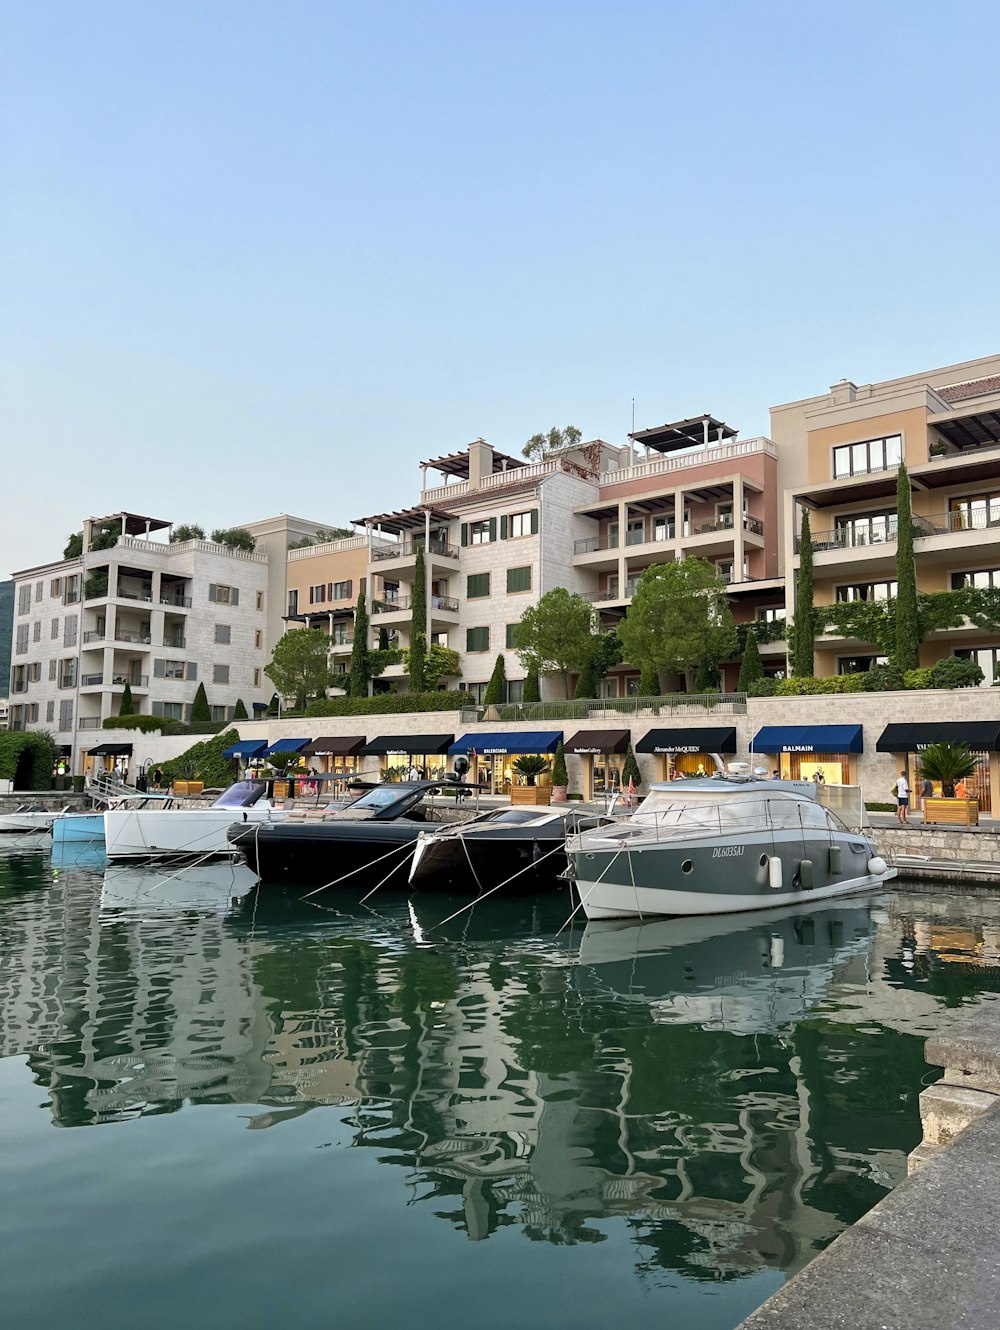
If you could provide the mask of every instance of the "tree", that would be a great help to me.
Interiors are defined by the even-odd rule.
[[[943,743],[935,743],[927,746],[923,751],[921,757],[921,776],[941,783],[944,797],[955,797],[955,783],[973,775],[977,768],[977,760],[967,746],[961,744]]]
[[[568,786],[568,774],[565,759],[563,743],[561,739],[558,743],[552,769],[552,786],[564,788]]]
[[[540,702],[539,670],[537,661],[531,660],[525,664],[527,671],[523,686],[522,699],[523,703],[535,703]]]
[[[348,538],[354,535],[353,529],[345,527],[334,527],[332,528],[318,528],[313,536],[304,536],[295,541],[289,542],[288,549],[304,548]]]
[[[746,637],[746,643],[740,669],[737,687],[739,692],[746,693],[751,684],[763,678],[763,669],[755,630],[752,626],[748,631]]]
[[[799,547],[799,567],[796,579],[795,612],[793,625],[792,664],[794,675],[801,677],[813,677],[814,673],[813,560],[813,550],[808,509],[803,509]]]
[[[592,606],[582,596],[568,592],[565,588],[557,587],[541,597],[537,604],[526,609],[514,633],[515,645],[521,662],[529,669],[533,662],[540,671],[561,674],[565,697],[570,698],[570,678],[572,673],[582,670],[592,656],[593,651],[591,630],[593,614]]]
[[[704,657],[698,667],[694,682],[694,692],[698,694],[705,694],[721,690],[722,677],[718,666],[718,662],[710,657]]]
[[[370,630],[365,591],[362,587],[357,598],[354,616],[354,633],[347,689],[348,695],[352,697],[365,697],[369,695],[371,678],[369,640]]]
[[[574,697],[578,699],[595,699],[598,694],[598,684],[597,673],[594,661],[592,657],[585,663],[578,676]]]
[[[391,650],[389,629],[381,625],[378,630],[378,651],[387,651]]]
[[[130,684],[126,681],[123,691],[119,711],[119,716],[128,716],[136,714]]]
[[[276,691],[269,701],[266,714],[270,717],[276,717],[280,715],[280,700]]]
[[[632,664],[661,673],[671,671],[689,675],[705,660],[716,662],[732,654],[736,641],[736,633],[728,603],[725,584],[712,564],[703,559],[689,558],[646,568],[638,583],[627,616],[618,629],[624,655]]]
[[[233,711],[233,715],[232,719],[236,721],[249,719],[248,712],[242,699],[238,699]]]
[[[539,433],[532,435],[526,443],[522,451],[523,456],[535,461],[541,461],[551,453],[577,445],[582,437],[582,432],[575,426],[569,425],[563,429],[553,426],[547,434]]]
[[[641,697],[654,697],[660,695],[661,690],[657,671],[654,666],[649,664],[641,666],[638,689]]]
[[[492,674],[487,686],[483,699],[483,706],[499,705],[506,700],[506,685],[505,660],[503,654],[498,654]]]
[[[629,743],[622,772],[622,786],[627,789],[630,781],[635,789],[639,788],[642,782],[641,774],[631,743]]]
[[[426,584],[426,569],[423,548],[417,548],[412,591],[409,669],[409,691],[418,692],[425,690],[426,684],[424,676],[427,645]]]
[[[460,659],[457,651],[433,642],[428,648],[423,667],[423,691],[434,691],[439,686],[441,679],[447,676],[458,677],[461,673]],[[411,654],[411,648],[405,648],[401,651],[389,650],[372,653],[373,660],[384,655],[388,658],[386,664],[402,661],[409,674]],[[385,663],[377,670],[373,667],[373,676],[384,671]]]
[[[69,536],[63,552],[63,559],[71,559],[81,557],[83,550],[83,539],[82,532],[77,532]]]
[[[172,527],[169,536],[169,543],[182,543],[193,540],[205,540],[205,529],[198,524],[181,523]]]
[[[918,668],[921,637],[918,610],[910,484],[905,463],[900,463],[897,474],[897,535],[895,641],[894,663],[900,671]]]
[[[281,697],[295,697],[297,709],[303,710],[310,695],[322,695],[331,682],[329,658],[330,643],[327,634],[318,629],[290,629],[276,643],[269,665],[263,671],[272,681]]]
[[[607,632],[592,634],[590,656],[580,672],[574,696],[580,699],[597,698],[600,685],[611,667],[622,660],[622,650],[617,631],[613,629]]]
[[[192,706],[191,723],[206,723],[211,721],[211,714],[204,683],[199,683]]]
[[[249,553],[253,553],[256,547],[255,537],[245,528],[239,527],[220,529],[214,529],[211,534],[212,541],[232,549],[240,550]]]

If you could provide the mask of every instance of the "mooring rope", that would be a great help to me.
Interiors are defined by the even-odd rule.
[[[552,850],[548,851],[537,860],[534,860],[483,894],[466,903],[451,915],[432,927],[440,928],[468,909],[472,909],[483,900],[498,891],[524,873],[536,867],[546,859],[564,849],[564,843],[557,843]]]

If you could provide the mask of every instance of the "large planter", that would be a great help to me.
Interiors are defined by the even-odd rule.
[[[202,793],[204,786],[202,781],[184,780],[179,780],[174,782],[173,789],[174,794],[178,796],[192,796]]]
[[[511,789],[511,801],[512,805],[546,806],[550,804],[552,791],[552,786],[540,786],[514,785]]]
[[[965,826],[977,825],[979,821],[979,805],[977,799],[960,798],[930,797],[924,800],[924,810],[923,817],[924,823]]]
[[[551,785],[551,803],[563,803],[567,802],[568,796],[568,786],[558,785]]]

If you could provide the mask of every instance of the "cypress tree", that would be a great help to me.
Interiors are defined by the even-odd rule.
[[[643,697],[658,697],[661,693],[658,673],[655,667],[649,664],[641,666],[639,684],[639,695]]]
[[[233,715],[232,719],[236,721],[249,719],[247,710],[242,699],[238,699],[233,711]]]
[[[800,677],[813,677],[814,673],[813,562],[813,551],[808,509],[803,509],[799,549],[800,562],[796,582],[793,647],[793,673]]]
[[[136,714],[130,684],[126,682],[123,692],[119,712],[119,716],[128,716]]]
[[[717,662],[709,657],[705,657],[701,662],[695,677],[693,686],[695,694],[702,694],[721,689],[721,674]]]
[[[191,717],[191,723],[202,723],[211,721],[211,714],[204,685],[203,683],[199,683],[192,706]]]
[[[552,771],[552,786],[557,787],[568,787],[568,774],[565,761],[564,747],[561,739],[557,746]]]
[[[640,788],[642,777],[633,750],[631,743],[629,743],[622,772],[622,782],[623,788],[627,789],[630,779],[636,791]]]
[[[371,678],[369,652],[369,620],[366,604],[365,590],[361,589],[356,603],[354,619],[354,634],[347,690],[349,697],[368,697]]]
[[[427,641],[426,592],[426,570],[423,548],[418,548],[416,555],[411,607],[410,653],[409,662],[409,692],[422,692],[425,686],[425,664]]]
[[[596,664],[593,659],[589,659],[583,667],[578,677],[574,695],[577,699],[595,699],[597,695],[597,673]]]
[[[747,692],[751,684],[763,678],[763,669],[755,630],[751,626],[747,632],[746,643],[740,669],[737,687],[738,691],[742,693]]]
[[[918,668],[921,636],[919,626],[910,485],[905,464],[900,464],[897,475],[897,557],[896,570],[897,590],[895,610],[895,647],[894,664],[902,671]]]
[[[505,702],[506,685],[505,662],[504,657],[501,653],[496,659],[496,663],[483,698],[483,705],[497,705]]]
[[[537,663],[533,662],[528,666],[527,674],[524,682],[523,699],[524,703],[540,701],[539,669]]]
[[[275,717],[279,715],[280,711],[280,702],[277,693],[273,693],[268,705],[267,714],[270,717]]]

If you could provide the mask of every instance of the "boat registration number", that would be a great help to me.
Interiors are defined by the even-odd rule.
[[[724,846],[713,848],[712,855],[713,858],[733,858],[742,856],[746,846],[742,845]]]

